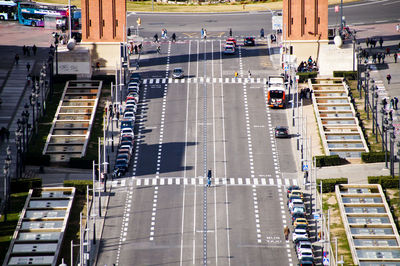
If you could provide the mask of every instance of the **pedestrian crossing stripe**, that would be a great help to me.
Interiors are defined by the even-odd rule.
[[[212,185],[244,185],[267,186],[283,186],[298,185],[297,179],[284,178],[286,179],[262,178],[212,178]],[[153,178],[133,178],[133,185],[138,186],[148,186],[183,185],[204,185],[205,183],[204,178],[197,178],[167,177],[155,177]],[[122,187],[126,185],[126,179],[119,180],[112,180],[112,187]]]
[[[174,84],[181,83],[240,83],[261,84],[265,84],[267,80],[266,78],[209,78],[199,77],[197,78],[176,79],[170,78],[153,78],[145,79],[143,80],[143,84],[164,84],[169,83],[167,84],[176,83]]]

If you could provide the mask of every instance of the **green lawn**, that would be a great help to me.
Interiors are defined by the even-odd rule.
[[[10,204],[8,213],[7,218],[7,222],[4,222],[4,215],[0,220],[0,262],[4,261],[7,252],[14,232],[18,221],[20,213],[24,206],[28,193],[27,191],[22,193],[17,193],[11,194],[10,199]]]

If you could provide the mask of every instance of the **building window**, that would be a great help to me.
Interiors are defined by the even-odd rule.
[[[304,20],[304,24],[308,23],[307,22],[307,18],[305,16]]]
[[[91,23],[91,19],[89,19],[89,26],[91,27],[92,26]]]
[[[320,17],[318,17],[318,24],[320,24]]]
[[[293,26],[293,16],[291,19],[291,23]]]

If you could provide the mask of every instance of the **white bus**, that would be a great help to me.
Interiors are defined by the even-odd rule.
[[[10,0],[0,0],[0,20],[17,20],[17,5],[14,1]]]

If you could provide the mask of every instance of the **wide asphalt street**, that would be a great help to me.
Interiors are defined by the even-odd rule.
[[[98,257],[97,265],[245,265],[297,265],[297,259],[291,243],[284,241],[283,226],[290,223],[285,202],[285,186],[297,183],[297,171],[289,139],[275,139],[273,129],[276,125],[286,125],[286,110],[270,109],[265,104],[265,77],[279,73],[272,67],[265,40],[256,40],[256,47],[244,47],[240,37],[235,55],[223,55],[223,49],[227,31],[232,27],[234,36],[259,35],[260,28],[264,28],[266,33],[271,32],[271,17],[267,11],[236,14],[160,14],[130,13],[128,23],[134,27],[138,16],[142,19],[140,34],[144,39],[139,72],[144,79],[142,87],[139,112],[137,116],[137,143],[134,158],[128,174],[113,186]],[[362,1],[346,5],[344,11],[348,24],[375,23],[397,21],[398,15],[393,10],[400,10],[400,1]],[[176,43],[161,39],[161,54],[156,54],[156,47],[150,39],[156,32],[160,36],[160,28],[168,28],[169,37],[175,31],[179,37]],[[181,80],[171,80],[171,72],[176,67],[182,67],[186,76]],[[212,187],[205,187],[207,171],[212,170]],[[210,33],[207,41],[199,39],[202,26]],[[338,18],[331,7],[329,24],[333,26]],[[239,72],[239,79],[234,79],[235,71]],[[248,71],[252,74],[249,80]]]
[[[144,44],[145,48],[139,71],[144,78],[141,113],[138,119],[138,150],[131,170],[123,185],[114,187],[115,197],[110,197],[109,218],[105,219],[104,242],[100,252],[98,265],[111,265],[116,262],[120,265],[177,265],[200,264],[205,260],[211,265],[261,265],[267,260],[274,265],[290,265],[294,261],[283,235],[283,226],[288,223],[286,214],[282,210],[284,201],[282,185],[298,183],[292,177],[297,177],[289,139],[275,140],[273,129],[276,125],[286,125],[285,110],[270,110],[265,103],[265,77],[275,73],[269,61],[265,41],[261,41],[254,47],[245,47],[240,43],[235,55],[223,55],[224,41],[215,39],[206,41],[186,40],[173,43],[165,41],[161,43],[161,56],[155,53],[155,47],[149,42]],[[176,67],[183,67],[186,78],[169,83],[170,71]],[[211,188],[204,188],[208,169],[212,169],[213,183]],[[233,79],[235,70],[239,72],[239,79]],[[248,70],[253,76],[248,79]]]
[[[264,27],[265,33],[272,32],[271,20],[272,18],[271,11],[267,10],[263,11],[256,11],[232,13],[198,13],[194,14],[188,13],[162,13],[130,12],[128,15],[128,25],[137,28],[136,20],[140,16],[142,24],[139,28],[140,35],[146,37],[151,37],[156,33],[160,34],[162,28],[167,28],[169,36],[174,32],[180,37],[192,37],[200,35],[201,28],[205,28],[210,32],[217,36],[227,35],[231,27],[233,31],[233,35],[248,35],[259,36],[260,29]],[[395,22],[400,22],[400,17],[398,13],[400,9],[400,1],[390,0],[362,0],[360,1],[344,4],[343,11],[343,15],[347,24],[351,26],[369,24],[375,24]],[[335,13],[335,6],[330,6],[328,10],[328,21],[329,27],[334,27],[340,25],[340,12]]]

